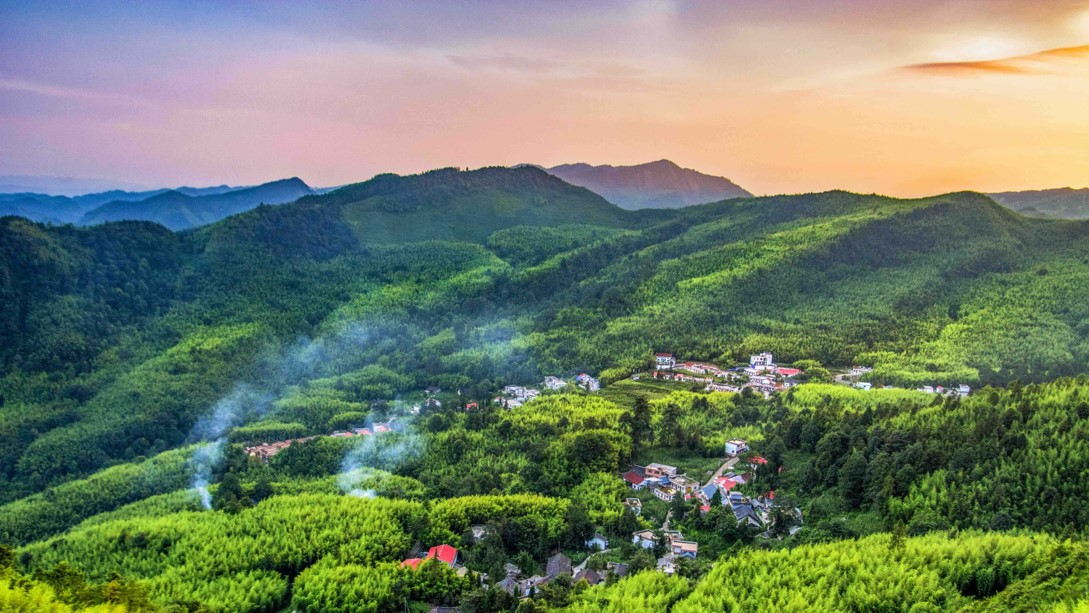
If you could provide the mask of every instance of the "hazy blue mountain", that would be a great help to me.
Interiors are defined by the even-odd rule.
[[[989,194],[996,202],[1027,216],[1046,218],[1089,219],[1089,188],[1076,189],[1067,187],[1053,189],[994,193]]]
[[[652,208],[675,208],[733,198],[748,197],[753,195],[726,178],[704,174],[695,170],[683,168],[668,160],[660,160],[655,162],[631,166],[591,165],[583,163],[561,165],[546,169],[550,173],[572,184],[585,187],[623,208],[631,209]]]
[[[84,213],[85,209],[72,199],[64,196],[53,196],[45,194],[25,193],[0,194],[0,216],[19,216],[45,223],[74,223]]]
[[[289,178],[247,188],[232,188],[225,186],[206,188],[180,188],[176,190],[165,190],[139,200],[120,198],[96,207],[84,214],[79,220],[80,225],[92,225],[109,221],[132,220],[154,221],[176,231],[210,223],[264,204],[283,204],[313,193],[309,186],[298,178]]]
[[[100,179],[65,177],[25,175],[5,175],[0,177],[0,193],[6,194],[15,193],[25,193],[48,194],[66,196],[73,196],[110,190],[146,190],[146,186],[125,182]]]

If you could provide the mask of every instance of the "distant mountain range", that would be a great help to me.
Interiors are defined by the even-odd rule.
[[[203,225],[253,208],[261,204],[281,204],[293,201],[302,196],[318,193],[297,177],[275,181],[252,187],[233,187],[225,185],[199,188],[185,187],[137,192],[115,190],[72,197],[32,193],[0,194],[0,216],[9,215],[21,216],[40,222],[91,225],[110,221],[131,220],[155,221],[172,230],[180,230]]]
[[[682,168],[668,159],[632,166],[591,165],[583,163],[559,165],[545,170],[571,184],[587,188],[615,204],[627,209],[658,208],[676,208],[734,198],[752,197],[751,193],[724,177],[703,174],[695,170]]]
[[[1027,216],[1044,218],[1089,219],[1089,188],[1076,189],[1067,187],[1054,189],[992,193],[988,195],[1000,204]]]
[[[169,190],[139,201],[117,200],[102,205],[84,214],[79,221],[79,225],[92,225],[109,221],[132,220],[145,220],[157,222],[173,230],[177,230],[204,225],[253,208],[261,204],[284,204],[315,192],[299,178],[291,178],[263,184],[258,186],[202,195],[190,195],[178,190]]]
[[[114,190],[147,191],[147,186],[130,183],[110,180],[75,177],[64,177],[37,175],[0,175],[0,194],[27,193],[49,194],[64,196],[73,196]]]

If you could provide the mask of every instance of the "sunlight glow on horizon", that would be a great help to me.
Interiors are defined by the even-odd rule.
[[[728,177],[756,194],[789,193],[835,189],[914,196],[966,189],[999,191],[1089,185],[1089,51],[1089,1],[1056,0],[1027,4],[1003,0],[889,2],[789,1],[782,6],[741,2],[676,2],[532,5],[486,1],[468,8],[444,3],[287,5],[148,2],[126,11],[93,2],[80,10],[47,2],[0,9],[0,141],[6,142],[0,173],[95,177],[152,185],[250,184],[293,175],[319,186],[361,181],[381,172],[411,173],[438,167],[585,162],[624,165],[668,158],[685,167]]]

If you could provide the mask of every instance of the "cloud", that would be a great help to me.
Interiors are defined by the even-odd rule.
[[[958,61],[915,64],[904,66],[904,70],[921,73],[949,76],[968,76],[984,74],[1000,74],[1027,75],[1051,73],[1055,65],[1066,60],[1089,59],[1089,45],[1045,50],[1025,55],[978,61]]]
[[[513,72],[528,73],[541,73],[551,71],[563,65],[559,62],[543,58],[530,57],[506,53],[508,54],[468,56],[464,55],[448,55],[447,59],[460,67],[470,69],[488,69]]]

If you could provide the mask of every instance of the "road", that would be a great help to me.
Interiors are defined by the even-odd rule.
[[[704,486],[712,483],[715,479],[719,477],[725,472],[733,468],[739,461],[739,457],[733,457],[720,466]]]

